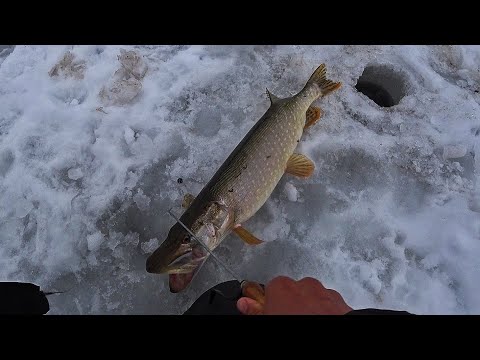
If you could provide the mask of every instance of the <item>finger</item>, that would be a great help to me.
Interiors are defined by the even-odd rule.
[[[237,302],[237,308],[242,314],[247,315],[259,315],[263,314],[263,307],[256,301],[252,299],[244,297],[241,297]]]
[[[298,281],[297,283],[303,287],[325,290],[325,288],[321,282],[311,277],[305,277]]]
[[[267,285],[265,289],[265,297],[274,297],[282,295],[287,291],[293,290],[296,286],[296,282],[292,279],[288,277],[284,276],[278,276],[271,280]]]
[[[263,287],[259,284],[255,282],[248,281],[244,281],[241,286],[242,288],[242,296],[250,298],[256,301],[263,307],[265,304],[265,291]]]
[[[300,293],[304,296],[317,298],[319,299],[328,297],[327,291],[321,282],[316,279],[310,277],[306,277],[298,281],[297,284]]]
[[[339,301],[343,301],[343,299],[341,295],[336,290],[332,289],[327,289],[329,296],[332,300]]]
[[[278,276],[274,278],[266,285],[269,286],[288,285],[293,285],[295,284],[295,280],[289,277],[285,276]]]
[[[265,303],[264,314],[287,314],[291,309],[295,308],[299,292],[296,281],[288,277],[282,276],[278,276],[270,281],[265,288]]]
[[[327,289],[329,294],[330,299],[331,299],[338,304],[342,306],[346,313],[347,312],[353,310],[345,301],[345,300],[341,295],[341,294],[336,291],[332,289]]]

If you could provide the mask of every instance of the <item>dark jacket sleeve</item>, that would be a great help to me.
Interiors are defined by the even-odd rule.
[[[0,282],[0,314],[31,315],[41,315],[46,314],[49,310],[49,303],[47,299],[46,294],[41,291],[39,286],[30,283],[12,282]]]
[[[381,309],[368,308],[366,309],[362,309],[354,310],[344,315],[416,315],[405,311],[400,311]]]

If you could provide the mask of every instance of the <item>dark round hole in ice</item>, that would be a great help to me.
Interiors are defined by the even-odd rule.
[[[378,105],[382,107],[390,107],[395,105],[394,101],[391,95],[381,86],[377,84],[371,82],[365,81],[359,81],[356,86],[356,89],[364,94],[371,99]]]
[[[406,93],[406,86],[405,81],[401,74],[397,73],[390,67],[383,65],[370,65],[365,68],[364,71],[358,80],[355,88],[375,102],[378,105],[382,107],[390,107],[398,104],[405,95]]]

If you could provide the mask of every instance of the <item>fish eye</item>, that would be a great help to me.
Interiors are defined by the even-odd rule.
[[[184,237],[182,241],[184,243],[189,243],[190,241],[190,236],[191,235],[187,234],[185,235],[184,236]]]

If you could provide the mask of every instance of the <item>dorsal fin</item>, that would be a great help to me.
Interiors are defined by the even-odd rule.
[[[280,99],[269,91],[267,87],[266,92],[266,93],[270,100],[271,104],[272,105],[278,102]]]

